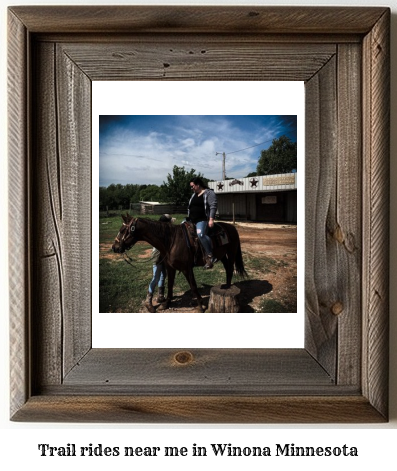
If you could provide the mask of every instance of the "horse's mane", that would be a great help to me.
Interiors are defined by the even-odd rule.
[[[173,223],[157,221],[149,218],[139,217],[138,221],[144,222],[149,228],[152,231],[156,233],[159,237],[163,239],[163,240],[167,248],[174,238],[175,231],[177,233],[181,226],[171,224]]]

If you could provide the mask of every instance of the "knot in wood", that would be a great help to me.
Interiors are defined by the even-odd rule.
[[[341,227],[338,225],[335,230],[333,235],[334,239],[336,239],[341,245],[344,241],[345,237]]]
[[[342,313],[343,309],[344,308],[342,303],[340,302],[335,302],[331,308],[332,313],[336,316],[338,316]]]
[[[193,356],[190,352],[186,351],[182,351],[175,354],[174,359],[178,364],[187,364],[192,362],[194,357]]]

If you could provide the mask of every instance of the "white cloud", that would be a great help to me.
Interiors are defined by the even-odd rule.
[[[269,141],[281,132],[275,125],[267,127],[257,125],[253,118],[251,127],[238,126],[238,121],[228,117],[212,116],[175,116],[157,124],[158,130],[149,130],[121,127],[117,127],[101,139],[100,152],[100,184],[106,186],[111,183],[135,183],[139,184],[150,183],[161,185],[172,171],[174,165],[183,166],[188,170],[193,168],[208,178],[219,180],[222,176],[222,155],[215,155],[226,151],[226,174],[237,178],[242,177],[255,170],[261,147],[253,147],[259,143]]]

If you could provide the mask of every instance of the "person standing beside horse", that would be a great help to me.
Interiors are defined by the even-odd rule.
[[[155,309],[152,303],[153,301],[153,297],[156,286],[158,286],[158,296],[156,302],[161,303],[165,301],[164,293],[165,287],[165,280],[167,275],[166,266],[161,258],[160,251],[153,246],[152,252],[153,266],[153,275],[152,279],[149,284],[147,296],[144,304],[149,312],[155,312]],[[172,223],[175,219],[171,218],[171,216],[167,214],[163,214],[159,219],[160,222],[167,223]]]
[[[204,268],[209,269],[213,267],[212,241],[208,235],[208,229],[214,226],[215,215],[217,210],[217,198],[215,192],[204,184],[201,178],[197,177],[190,180],[190,187],[193,193],[188,206],[188,216],[193,223],[195,224],[198,238],[205,252],[205,264]]]

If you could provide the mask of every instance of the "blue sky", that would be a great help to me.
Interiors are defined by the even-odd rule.
[[[218,180],[222,179],[222,155],[215,154],[226,152],[226,177],[242,178],[250,172],[255,171],[260,151],[269,147],[274,139],[284,134],[296,142],[297,126],[296,116],[289,115],[241,116],[200,116],[186,115],[167,116],[159,115],[153,116],[103,115],[99,118],[99,186],[107,186],[112,183],[153,184],[161,185],[166,180],[174,165],[183,167],[187,170],[194,169],[210,179]]]

